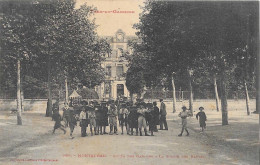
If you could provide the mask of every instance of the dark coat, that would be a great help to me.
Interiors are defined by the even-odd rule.
[[[60,127],[61,127],[61,115],[58,113],[54,113],[53,115],[53,119],[55,122],[54,129],[56,129]]]
[[[130,108],[130,112],[128,116],[128,123],[130,128],[137,128],[138,126],[138,118],[139,114],[137,112],[137,108],[135,107],[130,107],[129,110]]]
[[[199,116],[199,119],[200,127],[205,127],[206,126],[206,122],[205,122],[207,119],[205,112],[199,112],[196,114],[196,118],[197,120]]]
[[[108,126],[108,113],[107,115],[108,111],[108,108],[104,106],[101,108],[101,126]]]
[[[159,114],[159,109],[156,105],[153,110],[151,112],[152,117],[152,121],[154,125],[159,125],[160,123],[159,122],[159,118],[160,112]]]

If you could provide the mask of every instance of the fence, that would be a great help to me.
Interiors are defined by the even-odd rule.
[[[159,98],[168,99],[172,99],[173,97],[173,92],[168,90],[154,90],[148,89],[144,95],[144,98],[147,99],[161,99]],[[193,99],[215,99],[215,92],[213,91],[195,91],[197,90],[193,91]],[[246,99],[244,91],[228,91],[227,98],[236,100],[239,99]],[[190,98],[190,91],[177,91],[175,92],[176,96],[176,100],[178,101],[187,100]],[[256,97],[256,91],[248,91],[250,99],[255,99]],[[219,93],[219,98],[221,95],[221,93]]]

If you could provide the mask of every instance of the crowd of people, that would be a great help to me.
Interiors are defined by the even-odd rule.
[[[121,134],[124,135],[124,129],[127,135],[134,135],[134,131],[136,136],[140,135],[141,137],[143,134],[143,130],[145,136],[154,136],[154,132],[158,132],[157,126],[159,125],[159,130],[168,130],[168,127],[166,117],[167,115],[166,106],[163,100],[164,99],[160,99],[160,109],[157,105],[157,102],[149,103],[139,100],[134,104],[130,101],[123,101],[117,100],[103,101],[99,102],[95,100],[91,101],[84,101],[76,102],[70,101],[69,105],[65,104],[63,108],[63,115],[60,115],[59,111],[59,107],[58,100],[53,106],[53,119],[55,123],[53,131],[54,134],[56,129],[60,129],[64,131],[64,134],[66,134],[66,127],[70,127],[70,137],[74,139],[73,134],[74,130],[78,122],[81,129],[81,136],[83,137],[88,136],[87,131],[88,126],[89,128],[89,133],[91,136],[96,135],[102,135],[106,134],[113,135],[113,134],[118,135],[118,125],[121,130]],[[191,115],[185,106],[182,107],[183,111],[179,115],[182,120],[182,128],[181,132],[178,136],[182,136],[184,129],[187,133],[187,137],[189,134],[187,127],[187,118]],[[196,116],[197,120],[199,117],[200,124],[202,131],[206,128],[206,116],[203,111],[204,107],[200,107],[200,112]],[[107,127],[109,127],[109,131],[107,132]]]

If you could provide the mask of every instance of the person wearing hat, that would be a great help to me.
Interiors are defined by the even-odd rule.
[[[93,136],[93,126],[94,128],[95,135],[97,135],[96,128],[96,117],[95,108],[93,104],[93,102],[91,102],[89,106],[88,116],[90,121],[90,128],[91,136]]]
[[[130,103],[129,108],[128,123],[130,131],[131,131],[131,134],[129,135],[133,135],[133,130],[135,127],[136,132],[136,136],[138,136],[138,118],[137,107],[132,104],[132,106]]]
[[[81,136],[83,137],[87,136],[86,132],[86,128],[88,124],[87,123],[87,119],[88,117],[86,112],[86,108],[83,106],[82,105],[81,110],[79,117],[81,130]]]
[[[55,132],[55,130],[59,128],[60,129],[64,131],[64,134],[66,134],[66,130],[65,130],[63,125],[61,123],[61,116],[58,111],[55,111],[53,115],[53,119],[55,122],[54,128],[53,131],[53,135]]]
[[[103,101],[101,103],[101,125],[103,128],[103,134],[108,134],[106,131],[106,126],[108,126],[108,116],[107,112],[108,114],[107,102]]]
[[[160,130],[163,130],[163,124],[165,128],[165,130],[168,130],[168,127],[166,119],[167,112],[166,111],[166,106],[164,102],[163,103],[163,99],[160,99],[161,104],[160,107]]]
[[[116,107],[114,103],[110,103],[112,104],[110,105],[108,111],[109,123],[110,127],[110,131],[109,135],[113,135],[113,129],[114,127],[114,132],[117,136],[118,135],[117,130],[117,115],[118,115]]]
[[[62,118],[65,123],[65,128],[68,127],[69,115],[69,108],[68,104],[64,103],[65,104],[63,108],[63,113]]]
[[[52,107],[52,111],[54,115],[57,111],[59,114],[59,99],[58,97],[55,101],[55,103],[53,103]],[[51,119],[54,120],[54,118]]]
[[[205,112],[203,110],[205,109],[203,107],[199,107],[200,112],[197,113],[196,116],[197,121],[199,116],[199,122],[201,129],[202,127],[202,131],[203,133],[204,129],[206,129],[206,124],[207,118]]]
[[[102,130],[102,114],[101,105],[98,104],[98,102],[95,106],[95,110],[96,120],[96,126],[97,130],[96,134],[99,135],[97,134],[103,135]]]
[[[151,136],[153,136],[153,132],[158,132],[157,127],[158,124],[159,126],[159,108],[157,107],[157,103],[155,102],[153,102],[153,107],[151,113],[151,121],[149,127],[151,131]]]
[[[69,120],[68,121],[70,129],[70,137],[73,139],[74,138],[72,134],[73,134],[74,129],[77,124],[76,115],[74,111],[73,107],[69,107]]]
[[[182,136],[184,129],[187,133],[187,136],[189,136],[189,133],[187,129],[187,117],[191,116],[191,113],[189,111],[185,111],[187,110],[186,106],[183,106],[182,109],[183,111],[179,113],[179,115],[177,116],[181,117],[182,121],[182,128],[181,133],[177,136]]]
[[[121,127],[122,134],[121,132],[122,136],[123,134],[123,128],[125,125],[127,134],[129,134],[129,130],[127,125],[128,121],[127,123],[129,112],[127,108],[126,109],[126,104],[124,103],[123,102],[119,111],[119,117],[118,115],[119,119],[118,117],[119,121],[119,124]]]
[[[139,108],[137,109],[138,115],[139,113],[138,120],[138,126],[140,134],[141,137],[142,135],[142,128],[144,128],[145,134],[145,136],[150,136],[147,132],[147,128],[145,116],[145,113],[148,112],[148,109],[145,108],[145,103],[143,102],[141,103],[139,103]]]

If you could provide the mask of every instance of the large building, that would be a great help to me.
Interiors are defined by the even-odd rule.
[[[132,36],[126,36],[126,35],[120,28],[115,34],[114,36],[106,36],[104,37],[110,44],[112,52],[111,53],[106,55],[106,59],[105,60],[102,64],[102,66],[105,70],[106,74],[105,81],[95,88],[95,89],[98,94],[100,99],[104,99],[106,100],[111,99],[115,99],[118,97],[128,97],[130,96],[125,84],[125,79],[124,74],[126,73],[127,69],[127,60],[122,56],[123,52],[129,51],[131,55],[132,49],[132,48],[128,46],[128,41],[133,39],[136,37]]]

